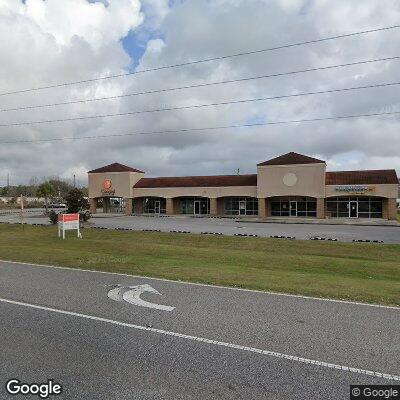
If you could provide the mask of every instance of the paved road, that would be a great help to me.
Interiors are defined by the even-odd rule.
[[[189,231],[193,233],[210,232],[219,232],[225,235],[244,234],[255,234],[262,237],[269,237],[273,235],[294,236],[298,239],[308,239],[315,236],[327,238],[333,238],[341,241],[364,240],[378,240],[387,243],[400,243],[400,227],[392,226],[365,226],[301,224],[259,223],[238,221],[233,219],[224,218],[220,219],[210,218],[171,217],[120,216],[116,217],[95,217],[91,219],[92,226],[111,228],[109,229],[121,228],[137,230],[150,229],[160,230],[166,232],[173,230]],[[24,222],[31,223],[48,223],[48,218],[41,218],[37,216],[27,216]],[[3,216],[0,215],[0,221],[19,222],[18,214],[9,215]]]
[[[26,382],[43,381],[51,378],[63,385],[65,399],[298,399],[349,399],[349,384],[398,384],[400,379],[400,309],[231,289],[112,274],[0,262],[0,399],[7,399],[4,382],[14,377]],[[164,311],[110,299],[107,294],[117,284],[125,286],[150,285],[162,295],[146,292],[139,297],[145,301],[175,307],[173,311]]]

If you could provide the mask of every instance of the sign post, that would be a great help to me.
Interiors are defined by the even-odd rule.
[[[23,231],[24,229],[24,199],[22,194],[21,193],[20,200],[20,215],[19,213],[20,219],[20,223],[22,227]]]
[[[74,213],[76,214],[59,214],[58,217],[58,237],[61,237],[61,231],[63,239],[65,239],[65,231],[68,230],[77,230],[77,237],[80,238],[82,237],[80,232],[79,221],[79,213]]]

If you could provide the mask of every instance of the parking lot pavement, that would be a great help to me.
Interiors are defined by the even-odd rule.
[[[53,379],[63,385],[65,399],[95,398],[100,399],[215,399],[349,399],[349,384],[398,384],[400,379],[400,331],[400,308],[385,307],[216,287],[115,274],[5,262],[0,262],[0,363],[0,398],[5,398],[5,381],[13,377],[30,382]]]
[[[90,221],[92,227],[99,227],[113,229],[130,229],[139,231],[146,230],[159,230],[163,232],[181,231],[200,234],[204,232],[211,233],[221,233],[225,235],[256,235],[262,237],[279,236],[294,237],[298,239],[308,240],[312,237],[331,239],[336,239],[340,241],[367,240],[382,241],[386,243],[400,243],[400,227],[392,226],[375,226],[341,225],[305,224],[255,223],[226,218],[197,218],[185,216],[167,217],[131,216],[114,216],[100,217],[94,216]],[[39,213],[25,216],[24,221],[29,224],[49,224],[48,218],[42,217]],[[19,215],[15,213],[6,215],[0,215],[0,222],[8,222],[15,223],[19,222]]]
[[[365,240],[378,240],[387,243],[400,243],[400,228],[389,226],[360,226],[338,225],[294,224],[264,223],[254,223],[225,218],[218,219],[214,218],[170,217],[151,217],[134,216],[130,217],[122,217],[92,218],[92,222],[96,227],[119,228],[138,230],[151,229],[165,232],[176,231],[187,231],[192,233],[213,232],[218,232],[225,235],[254,234],[263,237],[268,237],[278,235],[293,237],[297,239],[308,239],[312,237],[320,237],[336,239],[340,241]]]

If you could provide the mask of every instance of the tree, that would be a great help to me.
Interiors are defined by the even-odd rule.
[[[47,212],[48,214],[48,200],[49,198],[54,196],[55,192],[54,188],[50,182],[45,182],[40,185],[39,185],[37,189],[36,194],[39,197],[44,197],[45,201],[46,214]]]
[[[87,210],[89,205],[87,200],[84,196],[84,194],[81,189],[75,188],[71,190],[67,193],[66,200],[68,211],[68,213],[78,213],[81,211]]]
[[[68,182],[57,177],[51,177],[48,181],[50,182],[55,189],[56,195],[57,196],[59,200],[64,199],[65,199],[69,191],[73,189],[73,185],[72,185]]]

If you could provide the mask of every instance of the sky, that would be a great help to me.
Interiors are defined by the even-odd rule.
[[[396,1],[367,0],[356,2],[343,0],[223,0],[0,0],[0,110],[112,96],[272,74],[387,57],[400,56],[400,28],[262,53],[78,84],[1,96],[7,92],[89,79],[267,48],[297,42],[394,25],[400,20],[400,3]],[[0,143],[0,186],[5,185],[8,174],[12,184],[28,183],[33,176],[41,180],[54,175],[71,180],[74,173],[81,184],[86,184],[88,170],[116,162],[146,171],[148,176],[212,175],[256,172],[256,163],[293,151],[326,160],[328,170],[382,169],[395,168],[400,177],[400,150],[399,113],[395,115],[224,129],[48,142]],[[61,122],[0,127],[0,142],[116,135],[139,132],[170,131],[186,129],[400,111],[399,86],[393,86],[262,101]],[[219,85],[58,106],[12,111],[0,111],[0,126],[24,122],[72,118],[233,101],[395,82],[399,80],[400,59]]]

